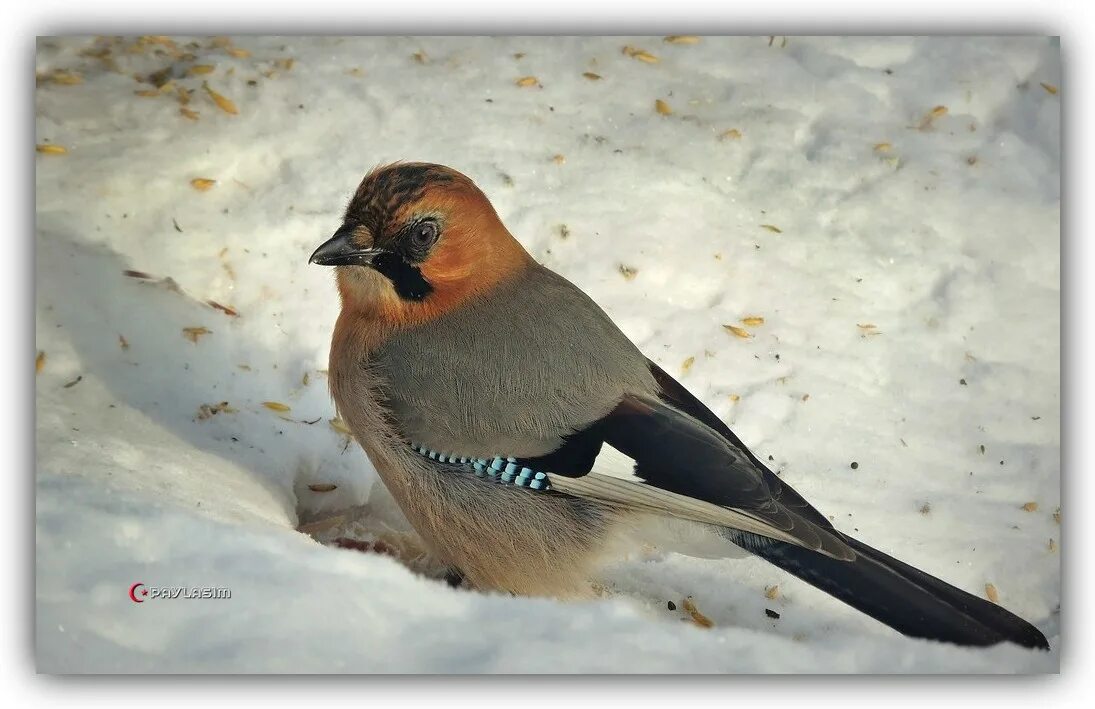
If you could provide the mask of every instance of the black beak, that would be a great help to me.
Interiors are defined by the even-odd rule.
[[[317,248],[309,259],[309,263],[325,266],[354,265],[369,266],[379,254],[384,253],[384,249],[374,248],[362,249],[355,246],[351,238],[356,225],[352,224],[343,224],[332,237]]]

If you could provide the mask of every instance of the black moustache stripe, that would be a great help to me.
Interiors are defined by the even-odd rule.
[[[423,277],[419,268],[407,263],[399,254],[385,253],[376,257],[372,263],[372,267],[391,281],[398,295],[405,300],[419,301],[426,297],[433,289],[429,282]]]

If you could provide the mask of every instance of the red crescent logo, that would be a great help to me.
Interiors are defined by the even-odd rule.
[[[137,589],[144,586],[144,584],[140,582],[131,585],[129,589],[129,596],[131,600],[137,603],[144,603],[144,598],[138,598],[138,593]],[[147,591],[145,590],[140,593],[140,595],[147,596]]]

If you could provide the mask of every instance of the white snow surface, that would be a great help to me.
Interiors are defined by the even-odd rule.
[[[38,670],[49,672],[429,672],[433,673],[770,672],[1055,672],[1058,666],[1060,451],[1060,65],[1058,44],[1046,38],[705,38],[694,44],[635,38],[231,38],[232,53],[208,38],[173,38],[177,46],[79,37],[38,41],[37,142],[63,145],[68,153],[36,156],[36,340],[46,359],[37,377],[36,627]],[[309,253],[339,225],[341,210],[366,170],[399,159],[444,163],[473,177],[529,252],[588,292],[647,354],[677,377],[843,531],[980,596],[992,583],[1001,604],[1039,626],[1055,648],[1046,654],[1008,646],[976,650],[908,639],[756,558],[696,559],[665,548],[638,547],[603,568],[597,601],[565,602],[450,589],[426,560],[413,569],[387,556],[323,545],[295,527],[349,509],[335,535],[414,542],[364,454],[328,423],[335,415],[323,372],[338,304],[330,269],[307,265]],[[127,591],[134,584],[228,587],[231,600],[130,600]],[[137,94],[156,87],[133,79],[170,67],[175,83],[156,98]],[[687,595],[716,626],[703,630],[679,610]],[[189,88],[197,121],[180,115],[177,86]],[[204,80],[239,109],[230,116],[201,88]],[[224,401],[233,409],[199,419],[200,406]],[[177,286],[125,276],[127,268],[174,281]],[[80,74],[75,86],[50,79],[58,69]],[[658,57],[655,64],[622,51],[625,44]],[[203,304],[208,298],[239,311],[236,318]],[[190,186],[193,177],[217,181],[205,192]],[[211,331],[190,342],[188,326]]]

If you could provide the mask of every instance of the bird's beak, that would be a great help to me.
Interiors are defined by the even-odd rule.
[[[332,237],[317,248],[309,259],[309,263],[326,266],[353,265],[370,266],[375,257],[384,252],[384,249],[374,248],[361,249],[354,245],[351,238],[356,226],[352,224],[343,224]]]

